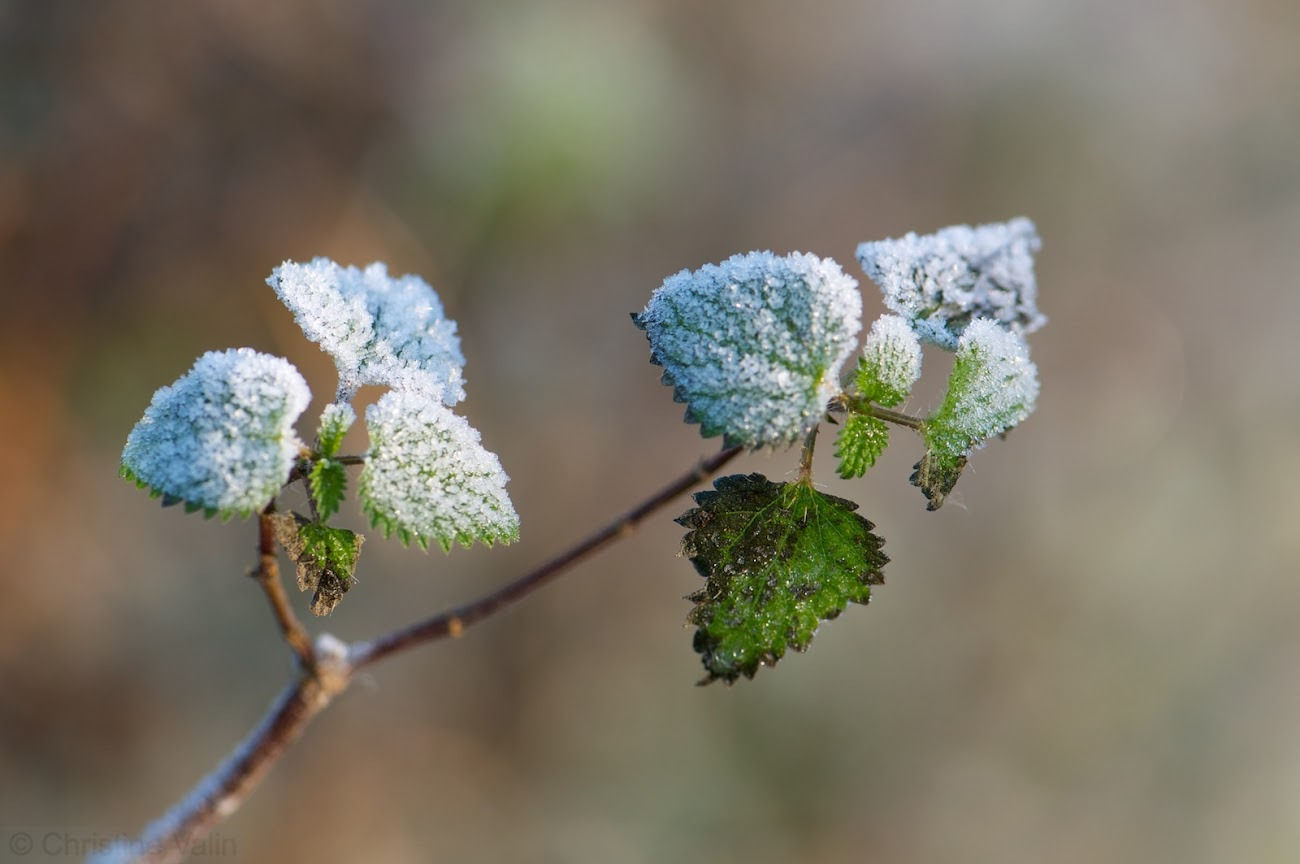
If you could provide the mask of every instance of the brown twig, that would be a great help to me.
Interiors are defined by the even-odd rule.
[[[258,566],[250,573],[263,589],[282,636],[293,652],[302,669],[311,670],[316,661],[308,634],[295,615],[280,578],[275,537],[273,505],[269,505],[259,516]]]
[[[578,561],[632,530],[650,514],[716,472],[742,452],[742,447],[733,447],[702,461],[695,469],[684,474],[636,507],[564,552],[490,594],[354,648],[354,663],[358,668],[372,664],[389,656],[427,642],[460,635],[464,628],[488,617],[545,585]]]
[[[702,461],[696,468],[680,476],[633,509],[559,555],[489,595],[369,642],[350,646],[323,634],[314,649],[293,612],[280,581],[276,558],[272,508],[261,514],[259,526],[259,563],[253,574],[264,590],[281,631],[301,665],[297,680],[281,693],[261,723],[220,766],[200,782],[187,797],[133,841],[114,846],[91,860],[102,862],[137,862],[141,864],[169,864],[185,858],[192,846],[239,808],[281,755],[318,713],[349,686],[357,670],[389,656],[441,638],[459,636],[465,627],[491,615],[547,584],[579,561],[634,529],[642,520],[723,467],[742,451],[732,447]]]

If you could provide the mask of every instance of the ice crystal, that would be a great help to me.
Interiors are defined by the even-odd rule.
[[[129,435],[122,457],[122,475],[170,498],[184,501],[189,507],[224,514],[250,514],[266,507],[287,479],[301,444],[292,427],[309,402],[310,393],[300,373],[286,360],[244,348],[203,354],[185,376],[157,391],[145,413]]]
[[[664,367],[663,382],[673,387],[676,400],[687,403],[686,421],[699,423],[705,437],[722,434],[728,446],[740,444],[752,448],[793,443],[810,431],[823,417],[828,400],[838,391],[838,371],[852,352],[860,326],[861,300],[856,281],[844,273],[836,262],[800,252],[781,257],[768,252],[750,252],[692,272],[686,269],[668,279],[655,291],[644,311],[632,317],[650,339],[651,361]]]
[[[878,285],[889,308],[908,319],[921,338],[952,351],[968,324],[977,317],[990,318],[1005,328],[1025,335],[1041,327],[1047,320],[1037,309],[1033,255],[1042,245],[1031,220],[1018,217],[1008,222],[976,226],[957,225],[921,237],[911,232],[900,238],[860,244],[856,253],[865,273]]]
[[[463,359],[454,321],[446,319],[437,293],[418,276],[389,277],[385,264],[376,262],[363,269],[343,266],[320,256],[307,264],[288,261],[274,269],[267,281],[290,310],[306,336],[333,357],[338,368],[340,401],[347,401],[361,385],[382,385],[397,389],[419,390],[435,393],[445,405],[453,405],[463,399]]]
[[[918,338],[905,319],[896,315],[883,315],[874,322],[865,342],[858,377],[859,388],[865,397],[886,406],[897,405],[905,399],[920,376],[922,356]]]
[[[970,323],[958,344],[947,395],[941,409],[926,423],[926,437],[930,450],[943,457],[958,457],[979,446],[988,439],[1005,432],[1022,422],[1034,409],[1039,389],[1036,365],[1030,361],[1027,344],[1019,334],[1005,329],[991,319],[978,318]]]
[[[371,446],[360,480],[362,503],[372,523],[381,527],[386,535],[396,533],[405,543],[413,540],[425,548],[432,539],[446,551],[455,541],[469,547],[476,540],[489,544],[517,539],[519,520],[504,487],[508,480],[496,456],[481,445],[479,433],[465,420],[453,413],[431,395],[420,391],[394,390],[385,394],[365,411]]]

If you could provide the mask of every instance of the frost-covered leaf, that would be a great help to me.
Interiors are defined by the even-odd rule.
[[[929,509],[938,509],[953,487],[969,453],[994,436],[1001,435],[1021,422],[1033,411],[1039,390],[1036,366],[1030,361],[1028,348],[1023,338],[988,319],[976,319],[967,328],[959,342],[945,400],[937,412],[924,423],[924,433],[928,450],[913,476],[913,483],[922,488],[930,502]]]
[[[347,432],[356,421],[356,413],[348,402],[334,402],[327,405],[322,413],[317,440],[317,449],[322,456],[331,457],[337,454]]]
[[[989,318],[1018,333],[1031,333],[1047,321],[1036,307],[1037,293],[1032,256],[1042,245],[1032,221],[1018,217],[1008,222],[976,226],[957,225],[921,237],[912,232],[901,238],[859,244],[857,255],[865,273],[880,287],[887,307],[910,320],[920,337],[952,351],[969,323],[977,317]]]
[[[701,654],[708,681],[720,679],[731,682],[741,675],[752,677],[761,665],[774,665],[788,649],[806,650],[820,622],[838,616],[850,602],[867,604],[871,585],[884,583],[881,569],[888,560],[870,522],[855,513],[857,504],[818,492],[805,482],[775,483],[758,474],[726,476],[715,481],[715,490],[695,494],[697,505],[676,520],[689,529],[682,549],[708,584],[688,598],[697,603],[688,620],[697,626],[693,645]]]
[[[334,528],[291,514],[275,514],[273,518],[277,538],[297,567],[297,583],[300,591],[314,591],[310,608],[314,615],[323,616],[330,614],[356,581],[354,574],[364,536],[345,529]]]
[[[203,354],[185,376],[157,391],[143,417],[130,432],[122,457],[121,475],[163,496],[164,504],[184,502],[188,511],[201,509],[210,514],[249,515],[265,508],[287,480],[301,445],[292,427],[311,399],[303,376],[286,360],[246,348]]]
[[[769,252],[751,252],[693,272],[685,270],[667,279],[652,296],[644,312],[632,315],[636,325],[647,332],[652,362],[664,366],[663,382],[673,387],[676,400],[687,403],[686,421],[699,423],[704,436],[723,435],[728,446],[743,445],[750,448],[785,445],[798,441],[822,420],[828,400],[838,392],[838,372],[851,353],[860,326],[861,300],[854,281],[832,260],[799,253],[779,257]]]
[[[868,400],[884,406],[894,406],[906,399],[921,374],[921,347],[918,338],[905,319],[896,315],[883,315],[874,322],[866,340],[856,373],[856,381],[861,395]]]
[[[836,441],[836,455],[839,461],[838,472],[843,479],[851,479],[863,476],[868,468],[873,466],[888,444],[889,430],[883,421],[869,415],[852,413],[844,421]]]
[[[449,407],[464,399],[462,370],[465,364],[454,322],[446,318],[440,300],[432,288],[417,276],[390,277],[384,264],[376,262],[363,269],[342,266],[322,256],[306,264],[287,261],[275,269],[267,281],[294,316],[305,335],[333,357],[338,368],[340,401],[347,401],[361,385],[380,385],[398,389],[419,389],[436,394]]]
[[[321,458],[315,462],[308,477],[310,491],[320,519],[327,520],[338,511],[346,490],[346,467],[341,463],[328,458]]]
[[[360,478],[360,492],[365,510],[373,525],[379,526],[387,536],[395,533],[404,543],[415,542],[425,549],[432,540],[447,551],[455,541],[469,547],[476,539],[488,545],[513,542],[518,536],[519,520],[504,487],[508,479],[495,455],[481,446],[479,432],[432,397],[422,392],[393,390],[383,396],[365,412],[370,438],[370,451]]]

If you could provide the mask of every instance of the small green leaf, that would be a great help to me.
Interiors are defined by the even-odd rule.
[[[1022,337],[987,319],[977,318],[968,325],[957,346],[956,355],[943,405],[924,423],[923,433],[928,451],[917,465],[911,482],[922,489],[929,501],[927,509],[936,510],[942,505],[957,481],[970,453],[992,437],[1002,435],[1022,421],[1032,412],[1039,390],[1036,367],[1029,359],[1028,348]]]
[[[344,437],[356,420],[356,414],[351,405],[345,402],[329,403],[322,412],[317,441],[317,448],[321,456],[332,457],[338,453]]]
[[[967,457],[963,454],[953,454],[931,448],[914,467],[914,471],[910,478],[911,483],[921,489],[928,500],[927,510],[933,511],[940,508],[954,487],[967,462]]]
[[[693,647],[700,653],[708,676],[701,684],[720,679],[731,682],[741,675],[752,677],[761,665],[774,665],[788,649],[806,650],[820,622],[838,616],[850,602],[867,604],[871,585],[884,583],[881,569],[888,559],[880,550],[883,540],[871,532],[873,524],[855,513],[857,504],[818,492],[807,483],[774,483],[759,474],[726,476],[715,481],[715,490],[695,494],[697,505],[676,521],[690,529],[683,541],[683,551],[708,584],[688,597],[697,604],[687,619],[697,626]]]
[[[873,416],[853,413],[849,415],[842,426],[836,442],[836,455],[839,460],[838,474],[845,479],[861,477],[869,467],[873,466],[888,444],[889,431],[884,422]]]
[[[906,399],[920,375],[922,358],[919,340],[905,319],[895,315],[883,315],[875,321],[867,338],[855,374],[858,390],[865,399],[887,407],[897,405]]]
[[[346,592],[355,584],[354,571],[364,537],[349,530],[331,527],[307,520],[295,514],[275,514],[274,519],[277,538],[297,567],[297,581],[300,591],[314,590],[310,608],[314,615],[323,616],[330,614]]]
[[[319,517],[322,521],[327,520],[338,510],[346,489],[346,470],[342,463],[323,457],[315,463],[309,475],[309,482],[312,498],[315,503]]]

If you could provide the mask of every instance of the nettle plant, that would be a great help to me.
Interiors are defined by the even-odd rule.
[[[676,520],[687,529],[681,549],[705,581],[688,616],[708,682],[750,677],[791,650],[805,651],[820,623],[870,599],[871,587],[883,583],[883,542],[853,502],[817,490],[812,471],[814,448],[823,423],[835,424],[839,475],[860,478],[888,445],[891,424],[917,432],[925,448],[911,478],[934,511],[947,499],[972,453],[1031,414],[1040,387],[1024,336],[1046,323],[1037,309],[1033,256],[1041,244],[1031,221],[1022,219],[860,244],[856,257],[891,311],[874,321],[854,364],[863,307],[857,284],[835,261],[805,254],[753,252],[667,278],[633,320],[649,340],[650,358],[705,437],[721,436],[725,448],[571,548],[490,594],[369,641],[345,644],[325,633],[312,642],[280,583],[277,546],[296,564],[298,589],[311,592],[310,610],[328,616],[356,584],[363,536],[330,523],[347,496],[352,468],[361,509],[381,534],[419,547],[511,543],[519,537],[519,519],[506,492],[507,475],[471,425],[453,410],[465,395],[460,341],[434,290],[417,276],[390,277],[383,263],[357,270],[323,258],[278,266],[267,281],[307,335],[335,360],[340,381],[308,444],[295,428],[311,397],[302,375],[286,360],[245,348],[204,354],[177,382],[158,390],[124,449],[120,474],[168,503],[221,518],[257,516],[260,555],[254,570],[299,672],[249,738],[183,801],[134,841],[107,850],[101,860],[175,861],[244,799],[282,750],[366,666],[420,644],[451,636],[538,588],[720,470],[742,451],[801,447],[794,480],[778,483],[758,474],[723,476]],[[923,342],[954,353],[946,394],[937,409],[923,417],[899,411],[921,375]],[[364,413],[369,450],[352,456],[339,451],[357,418],[351,403],[364,384],[388,388]],[[295,484],[306,489],[307,513],[279,511],[281,493]]]

